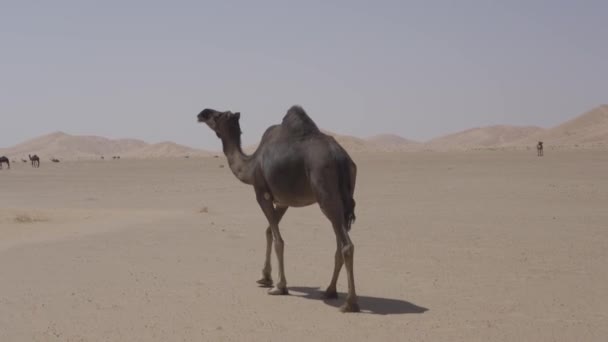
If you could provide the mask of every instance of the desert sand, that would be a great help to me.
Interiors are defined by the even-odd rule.
[[[98,160],[102,157],[111,159],[114,155],[122,158],[137,159],[170,158],[192,156],[200,157],[209,156],[210,152],[181,145],[168,141],[152,144],[136,139],[114,139],[98,136],[68,134],[64,132],[58,131],[28,140],[8,148],[0,148],[0,155],[5,155],[16,160],[27,159],[29,154],[35,154],[41,157],[42,162],[55,158],[62,160]]]
[[[0,341],[508,341],[604,341],[608,335],[608,209],[608,153],[595,150],[547,151],[544,158],[536,158],[536,151],[375,153],[352,153],[360,171],[355,192],[357,218],[350,235],[355,243],[355,273],[362,314],[343,314],[338,311],[346,289],[344,270],[339,281],[340,300],[324,302],[319,293],[330,281],[335,243],[332,228],[316,206],[289,210],[281,225],[286,245],[286,274],[291,296],[275,297],[256,285],[263,262],[266,223],[249,186],[239,183],[226,167],[224,158],[208,158],[102,161],[68,161],[57,164],[45,163],[37,170],[21,162],[0,173]]]

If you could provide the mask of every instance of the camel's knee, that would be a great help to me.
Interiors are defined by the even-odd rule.
[[[345,261],[351,261],[354,255],[354,245],[351,243],[349,243],[342,248],[342,254]]]
[[[335,258],[336,262],[341,262],[343,259],[343,255],[342,250],[338,247],[335,254]]]
[[[273,237],[272,230],[270,226],[266,229],[265,233],[267,240],[272,241]]]
[[[283,251],[284,247],[284,242],[282,238],[276,238],[275,236],[273,243],[276,251],[279,252]]]

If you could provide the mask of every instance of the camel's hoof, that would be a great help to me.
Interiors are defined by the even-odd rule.
[[[336,299],[338,298],[338,294],[336,290],[327,289],[322,295],[323,299]]]
[[[288,295],[289,293],[287,288],[281,288],[275,287],[267,292],[269,293],[267,294],[272,295]]]
[[[261,287],[271,287],[273,286],[273,282],[272,278],[263,278],[256,281]]]
[[[340,311],[343,312],[360,312],[360,309],[358,304],[356,303],[352,303],[346,302],[345,304],[340,307]]]

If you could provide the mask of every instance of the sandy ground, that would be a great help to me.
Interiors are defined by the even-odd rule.
[[[329,283],[333,265],[334,239],[332,230],[316,206],[289,210],[281,225],[286,244],[286,273],[291,296],[269,297],[264,289],[256,286],[263,260],[266,222],[255,201],[251,187],[239,183],[223,165],[224,158],[182,159],[159,161],[111,161],[44,163],[38,170],[21,163],[0,171],[0,341],[426,341],[606,341],[608,326],[608,152],[552,152],[540,159],[530,152],[406,153],[353,156],[359,167],[356,197],[358,219],[351,234],[356,246],[355,273],[362,314],[341,314],[337,308],[343,301],[346,288],[344,271],[339,281],[340,300],[323,302],[318,291]]]

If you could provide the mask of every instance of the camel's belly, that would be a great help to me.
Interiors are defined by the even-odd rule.
[[[311,188],[304,162],[300,158],[288,157],[284,157],[266,165],[263,169],[264,179],[269,191],[269,195],[276,206],[288,207],[301,207],[310,205],[316,203],[316,197]]]
[[[272,202],[276,205],[274,206],[283,207],[302,207],[310,205],[316,203],[316,199],[312,198],[308,198],[304,199],[300,198],[296,199],[282,199],[274,197]]]
[[[294,185],[289,187],[270,187],[271,192],[269,195],[275,205],[285,207],[301,207],[310,205],[316,203],[316,198],[309,186],[301,184]]]

